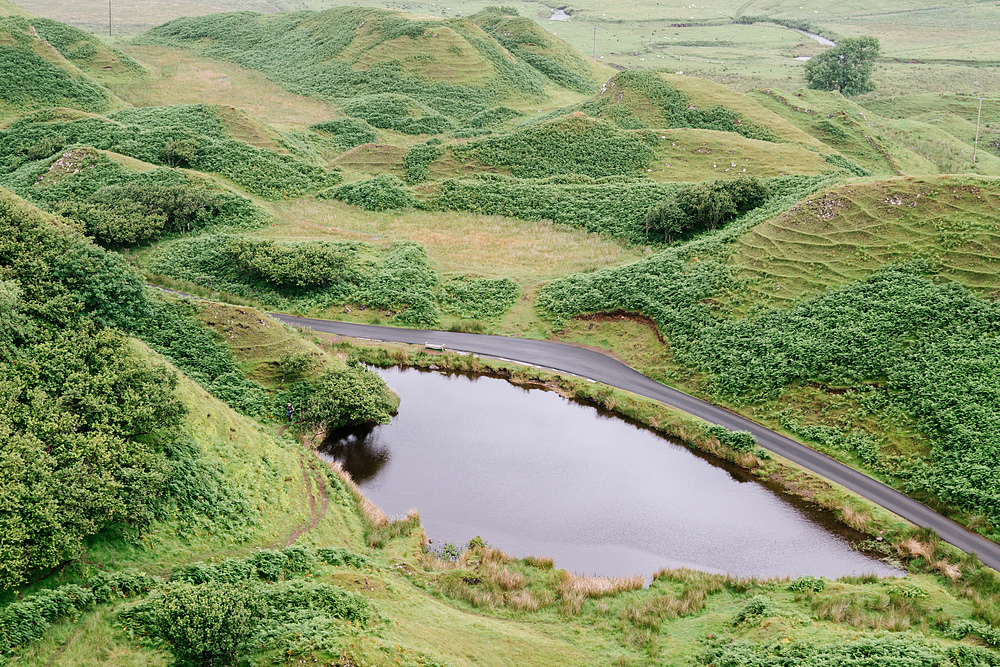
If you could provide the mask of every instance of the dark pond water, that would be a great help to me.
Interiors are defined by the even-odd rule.
[[[585,574],[618,575],[651,574],[661,568],[682,566],[741,575],[837,576],[873,572],[885,576],[897,571],[851,548],[849,540],[858,536],[825,513],[793,499],[733,468],[711,461],[651,431],[546,391],[519,388],[500,379],[394,369],[378,370],[401,399],[399,413],[389,425],[328,438],[323,453],[342,462],[368,497],[392,516],[416,507],[429,537],[437,546],[448,542],[463,544],[476,535],[514,556],[543,555],[554,557],[556,566]]]

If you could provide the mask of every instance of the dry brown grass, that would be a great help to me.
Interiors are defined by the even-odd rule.
[[[473,553],[479,556],[479,560],[480,564],[505,564],[514,561],[509,555],[502,551],[493,547],[488,546],[484,548],[474,549]]]
[[[562,616],[576,616],[581,614],[586,597],[582,592],[576,591],[571,591],[564,594],[560,594],[560,600],[559,611]]]
[[[645,584],[644,576],[638,575],[631,577],[614,577],[580,576],[566,572],[557,586],[557,591],[563,598],[574,597],[578,595],[590,598],[598,598],[617,594],[628,591],[641,590]]]
[[[506,602],[507,606],[518,611],[526,611],[535,612],[540,609],[541,603],[537,597],[530,592],[522,590],[512,594],[507,597]]]
[[[367,527],[372,528],[379,528],[388,525],[389,519],[382,510],[365,496],[351,476],[342,466],[339,462],[326,460],[328,464],[338,477],[349,489],[357,502],[360,514]]]
[[[921,541],[915,537],[910,537],[899,544],[900,551],[904,551],[908,556],[912,558],[920,557],[929,560],[934,552],[934,548],[931,544]]]
[[[962,572],[960,564],[949,562],[945,560],[938,560],[932,566],[940,573],[953,581],[957,581],[962,576]]]
[[[525,576],[505,568],[499,568],[493,573],[487,575],[496,586],[502,590],[507,591],[519,591],[525,587],[527,580]]]
[[[163,106],[175,104],[204,103],[235,107],[244,111],[256,118],[277,126],[302,126],[342,116],[333,106],[318,100],[291,93],[265,78],[261,73],[243,69],[236,65],[199,57],[188,50],[154,46],[134,46],[122,45],[128,54],[144,65],[152,73],[148,79],[133,79],[116,78],[105,82],[117,96],[135,106]]]
[[[554,569],[554,561],[551,557],[545,556],[527,556],[522,559],[522,562],[527,565],[539,569]]]
[[[865,512],[857,510],[849,506],[841,507],[839,518],[841,522],[859,531],[865,532],[869,526],[870,518]]]

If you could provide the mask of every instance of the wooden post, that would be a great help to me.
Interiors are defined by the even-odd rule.
[[[977,118],[977,126],[975,140],[974,145],[973,164],[976,165],[976,160],[978,144],[978,140],[980,128],[981,113],[982,103],[982,98],[979,98],[979,104]]]

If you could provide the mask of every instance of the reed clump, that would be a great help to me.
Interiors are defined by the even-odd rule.
[[[551,557],[545,556],[528,556],[521,559],[522,563],[528,566],[543,570],[550,570],[554,568],[554,561]]]
[[[617,594],[628,591],[640,590],[644,587],[645,581],[641,575],[630,577],[614,577],[580,576],[571,573],[565,572],[556,589],[561,597],[574,596],[578,594],[586,598],[599,598]]]
[[[404,519],[396,519],[389,521],[382,525],[369,529],[367,536],[367,542],[369,547],[374,548],[382,548],[390,541],[395,538],[406,535],[410,535],[413,531],[420,527],[420,521],[419,514],[416,509],[410,509]]]

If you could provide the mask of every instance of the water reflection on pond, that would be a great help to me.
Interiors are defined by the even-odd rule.
[[[384,368],[378,371],[401,398],[399,413],[390,424],[347,434],[336,434],[324,443],[325,455],[341,461],[369,498],[393,516],[417,507],[428,535],[436,543],[464,543],[476,535],[515,556],[549,555],[558,566],[578,572],[608,575],[650,574],[661,568],[682,566],[741,575],[810,575],[833,577],[871,572],[889,576],[897,571],[851,548],[848,540],[860,537],[833,520],[832,516],[752,479],[745,471],[709,460],[653,432],[546,391],[521,389],[499,379]]]

